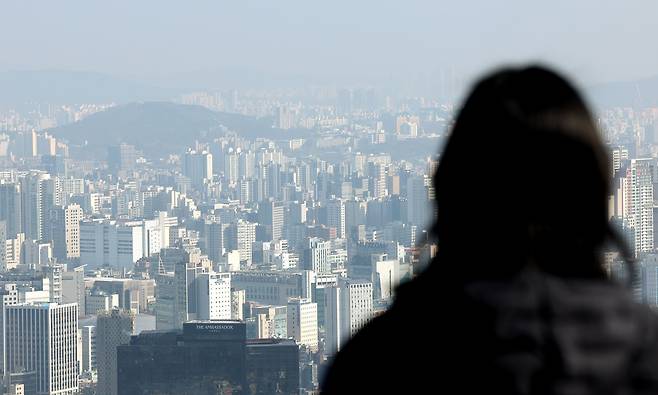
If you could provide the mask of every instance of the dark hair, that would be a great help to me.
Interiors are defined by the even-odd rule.
[[[607,152],[601,141],[594,121],[584,101],[574,87],[556,73],[538,66],[499,70],[479,81],[464,103],[456,119],[433,181],[437,197],[438,215],[434,230],[439,246],[439,265],[443,267],[443,259],[466,277],[510,275],[529,265],[562,276],[603,277],[600,249],[611,234],[607,214],[610,171]]]

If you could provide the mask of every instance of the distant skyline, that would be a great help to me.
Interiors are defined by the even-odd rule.
[[[79,0],[56,2],[26,0],[1,4],[3,22],[0,26],[0,70],[65,70],[98,72],[164,87],[221,88],[266,88],[318,84],[378,86],[416,90],[440,85],[443,78],[457,77],[464,82],[495,66],[513,62],[540,61],[556,66],[584,84],[631,80],[658,75],[658,53],[653,50],[658,32],[658,3],[650,0],[628,2],[595,0],[538,2],[514,0],[500,2],[465,0],[447,2],[413,0],[400,2],[366,0],[355,2],[340,0],[324,3],[297,0],[272,2],[251,0],[236,2],[198,1],[192,2],[142,0],[136,1],[91,2]]]

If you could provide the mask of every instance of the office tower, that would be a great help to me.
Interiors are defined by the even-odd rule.
[[[302,268],[306,270],[311,270],[318,274],[330,273],[332,268],[329,263],[328,257],[331,247],[331,242],[323,240],[319,238],[314,237],[308,239],[308,243],[307,247],[304,251],[304,257],[302,263]]]
[[[327,202],[326,211],[327,209],[327,226],[331,227],[336,229],[338,239],[339,238],[346,238],[346,210],[344,201],[339,199],[335,199]]]
[[[196,318],[197,308],[197,278],[202,272],[202,268],[198,267],[188,267],[187,260],[177,262],[174,266],[174,271],[157,275],[156,300],[156,329],[160,330],[181,329],[184,322],[191,320]]]
[[[376,162],[369,162],[368,165],[369,190],[370,194],[373,198],[381,198],[387,195],[387,189],[386,191],[387,181],[386,183],[387,177],[386,166],[384,163]]]
[[[110,311],[100,312],[97,317],[96,334],[96,358],[98,375],[97,394],[118,395],[117,384],[117,347],[124,344],[128,344],[134,331],[135,315],[130,312],[118,309],[114,309]]]
[[[175,306],[177,293],[175,281],[174,273],[161,273],[156,275],[156,303],[155,307],[156,323],[156,330],[168,330],[176,328],[176,304]]]
[[[407,179],[407,222],[424,229],[432,221],[428,195],[427,185],[427,181],[425,177],[421,175],[415,175],[417,176],[412,176]]]
[[[125,176],[126,173],[134,169],[138,157],[138,153],[134,146],[123,143],[117,146],[110,146],[108,149],[108,169],[110,173],[116,176]]]
[[[212,180],[213,174],[213,167],[212,154],[206,151],[198,152],[194,150],[188,150],[185,155],[183,161],[183,174],[191,180],[193,186],[198,190],[202,190],[207,183]]]
[[[291,298],[287,305],[287,334],[288,338],[293,338],[298,344],[308,346],[314,353],[318,348],[318,313],[317,304],[308,299],[296,298]]]
[[[0,331],[2,331],[4,327],[3,326],[5,310],[7,306],[11,306],[19,304],[19,295],[17,287],[17,284],[11,283],[3,285],[5,286],[0,291]],[[4,344],[5,340],[4,337],[0,337],[0,355],[4,355],[5,349]],[[0,371],[4,371],[4,363],[6,362],[3,357],[0,361]]]
[[[81,340],[82,354],[81,365],[80,367],[82,372],[87,372],[91,371],[96,370],[96,327],[92,325],[82,327],[81,333],[82,341]]]
[[[622,181],[623,196],[622,200],[623,208],[622,216],[625,227],[629,228],[632,236],[635,256],[648,252],[653,251],[654,247],[653,208],[653,180],[652,175],[654,163],[652,159],[632,159],[629,164],[626,170],[625,176]]]
[[[255,173],[256,164],[255,159],[255,153],[252,151],[242,151],[239,156],[239,160],[238,164],[239,170],[238,174],[240,179],[248,179],[254,177]]]
[[[7,270],[7,232],[6,221],[0,220],[0,272],[3,272]]]
[[[227,181],[232,184],[238,181],[239,175],[239,164],[238,155],[236,151],[231,147],[224,157],[224,176]]]
[[[157,220],[147,221],[132,221],[96,220],[88,220],[80,222],[80,263],[93,267],[110,266],[118,269],[125,268],[130,268],[140,259],[160,250],[161,244],[161,237]]]
[[[197,291],[197,317],[201,320],[214,320],[231,319],[231,273],[200,273],[196,279]]]
[[[51,230],[49,233],[51,234],[53,243],[53,256],[60,261],[64,261],[80,257],[80,222],[83,218],[83,210],[78,204],[71,204],[64,207],[57,207],[51,210],[50,221]]]
[[[260,201],[258,210],[259,224],[265,226],[268,232],[268,240],[280,240],[283,238],[284,220],[285,207],[283,202],[273,201]]]
[[[227,236],[227,231],[229,224],[214,222],[209,222],[205,224],[205,251],[209,258],[215,263],[221,262],[223,257],[226,246],[225,240],[225,236]]]
[[[74,394],[78,388],[77,355],[78,312],[76,304],[68,304],[42,303],[32,305],[26,304],[11,306],[7,306],[5,312],[5,333],[6,365],[8,373],[17,373],[34,371],[36,375],[36,393],[41,394]]]
[[[7,239],[14,239],[18,233],[22,233],[22,209],[20,188],[20,184],[16,183],[6,183],[2,180],[0,180],[0,219],[6,222]]]
[[[248,222],[243,220],[239,220],[230,226],[229,231],[231,236],[230,239],[230,248],[233,250],[238,250],[240,254],[240,261],[250,265],[252,261],[252,247],[253,243],[256,239],[256,223]]]
[[[64,272],[62,274],[61,286],[62,290],[62,303],[77,303],[80,317],[86,316],[85,303],[85,294],[84,271],[84,266],[80,266]]]
[[[324,302],[325,318],[325,349],[328,355],[332,355],[339,351],[344,344],[373,317],[373,288],[371,282],[360,280],[350,280],[340,279],[337,286],[332,286],[325,288],[325,298]]]
[[[47,182],[51,181],[49,175],[42,172],[33,171],[19,178],[21,193],[22,217],[21,215],[23,233],[25,233],[26,239],[37,240],[42,240],[46,235],[46,227],[49,210],[52,208],[53,200],[52,195],[49,194]]]
[[[194,321],[184,324],[183,332],[144,332],[132,338],[130,344],[118,346],[119,393],[126,394],[160,393],[165,394],[197,394],[240,393],[297,395],[299,384],[299,356],[297,345],[291,340],[278,340],[270,339],[251,341],[246,340],[246,325],[240,321],[225,320],[221,321]]]

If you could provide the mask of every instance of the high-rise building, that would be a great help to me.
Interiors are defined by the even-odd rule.
[[[85,305],[85,300],[86,292],[84,280],[84,266],[79,266],[62,273],[62,280],[61,284],[62,292],[62,303],[77,303],[78,305],[80,317],[86,316]]]
[[[22,213],[21,217],[23,233],[25,233],[26,239],[37,240],[42,240],[46,235],[46,230],[48,215],[54,201],[52,195],[49,194],[48,181],[52,181],[47,173],[41,172],[33,171],[19,178],[21,189],[21,197]]]
[[[253,244],[256,239],[256,228],[257,224],[243,220],[239,220],[232,224],[229,229],[230,235],[229,245],[231,250],[238,250],[240,254],[240,261],[244,262],[248,265],[250,265],[252,261],[252,254]]]
[[[134,331],[135,317],[133,313],[116,309],[110,311],[100,312],[97,317],[96,336],[96,358],[98,375],[97,392],[99,394],[115,395],[119,393],[117,387],[118,382],[117,369],[117,347],[124,344],[128,344]]]
[[[231,273],[200,273],[196,279],[197,291],[197,317],[201,320],[214,320],[231,319]]]
[[[298,344],[307,346],[313,351],[317,351],[318,347],[318,313],[317,304],[308,299],[296,298],[291,298],[287,305],[287,334],[289,338],[293,338]]]
[[[15,238],[17,234],[22,232],[22,206],[21,201],[20,184],[16,183],[7,183],[3,180],[0,180],[0,219],[6,222],[7,239],[11,239]]]
[[[346,342],[372,318],[373,312],[373,288],[371,282],[360,280],[351,280],[341,279],[336,286],[326,287],[324,291],[325,333],[325,347],[327,354],[332,355],[339,351]]]
[[[407,179],[407,222],[424,229],[432,221],[429,203],[427,183],[426,177],[419,175],[412,176]]]
[[[161,228],[158,220],[129,221],[95,220],[80,221],[80,263],[92,267],[111,266],[118,269],[123,268],[131,268],[140,258],[147,257],[159,251],[162,247]]]
[[[345,202],[340,199],[335,199],[327,202],[326,211],[327,209],[327,226],[335,228],[338,238],[346,238],[346,213]]]
[[[82,353],[81,351],[82,358],[80,367],[82,372],[87,372],[96,370],[96,327],[92,325],[88,325],[81,328],[81,341]]]
[[[80,223],[83,218],[83,210],[78,204],[71,204],[63,207],[57,207],[51,210],[50,221],[52,241],[53,241],[53,256],[60,261],[64,261],[80,257]]]
[[[622,200],[623,210],[622,215],[624,227],[629,228],[632,236],[635,255],[653,251],[654,247],[653,208],[653,179],[652,175],[654,163],[652,159],[632,159],[627,167],[625,176],[622,181],[622,190],[623,196]]]
[[[7,270],[7,253],[6,249],[7,245],[7,232],[6,221],[0,219],[0,272],[3,272]]]
[[[112,146],[108,148],[108,169],[110,173],[116,176],[122,176],[126,174],[126,172],[133,170],[136,164],[138,153],[134,146],[123,143],[117,146]]]
[[[19,304],[19,296],[17,286],[14,282],[9,284],[5,284],[3,289],[0,290],[0,331],[3,330],[5,310],[7,306],[11,306]],[[0,355],[5,355],[5,349],[4,345],[5,341],[4,337],[0,337]],[[6,362],[4,358],[0,362],[0,370],[4,372],[4,365]]]
[[[259,224],[263,225],[267,228],[268,234],[270,240],[279,240],[283,238],[285,206],[283,202],[275,201],[268,201],[260,201],[258,213],[259,219]]]
[[[213,174],[213,165],[212,154],[206,151],[198,152],[194,150],[188,150],[184,156],[183,165],[183,174],[189,178],[196,189],[201,190],[205,184],[212,180]]]
[[[308,243],[307,247],[304,251],[304,255],[302,263],[302,268],[306,270],[311,270],[318,274],[326,274],[331,272],[331,267],[328,258],[331,247],[331,242],[322,240],[322,239],[316,237],[308,238]]]
[[[228,224],[217,222],[208,222],[205,226],[205,241],[206,253],[211,260],[215,263],[222,261],[222,260],[228,240],[226,241]]]
[[[76,304],[68,304],[42,303],[33,305],[27,304],[7,306],[5,312],[5,325],[4,329],[7,373],[17,373],[34,371],[36,375],[36,394],[74,394],[78,391],[77,347],[78,313]]]

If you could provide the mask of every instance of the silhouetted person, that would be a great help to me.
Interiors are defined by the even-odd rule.
[[[366,326],[338,353],[322,387],[325,394],[370,393],[422,394],[427,393],[464,394],[658,394],[658,320],[647,307],[634,303],[626,286],[608,280],[602,265],[602,249],[605,243],[613,243],[628,256],[627,250],[610,229],[607,212],[610,170],[606,153],[591,115],[577,91],[559,75],[540,67],[501,70],[478,82],[459,113],[433,180],[437,198],[438,218],[433,232],[438,242],[438,254],[425,272],[399,288],[392,308]]]

